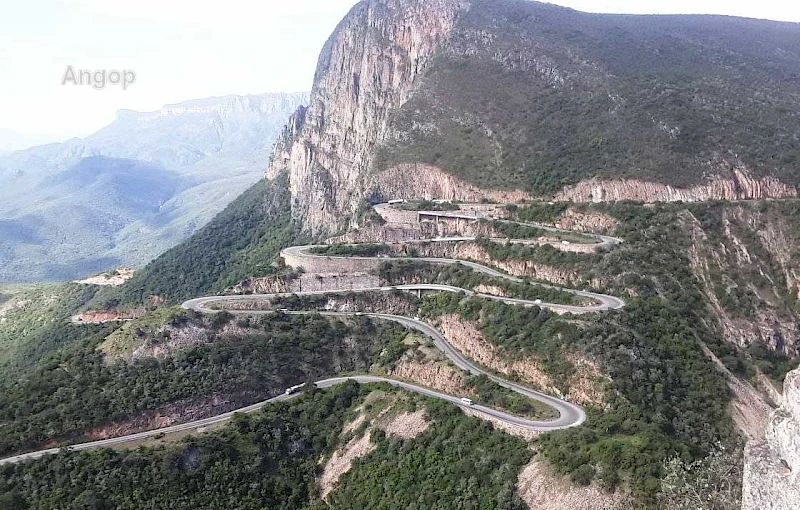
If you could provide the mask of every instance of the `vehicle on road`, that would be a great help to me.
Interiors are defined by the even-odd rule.
[[[303,389],[306,385],[306,383],[301,384],[290,387],[285,390],[285,395],[291,395],[298,392]]]
[[[461,399],[461,403],[464,405],[468,406],[472,406],[473,405],[473,401],[471,399],[464,397],[462,398]]]

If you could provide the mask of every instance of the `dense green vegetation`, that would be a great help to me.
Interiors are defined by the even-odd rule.
[[[378,268],[377,273],[383,281],[391,285],[430,283],[449,285],[472,290],[484,285],[502,289],[508,297],[532,300],[540,299],[547,302],[565,304],[578,304],[582,299],[571,293],[554,288],[534,284],[527,282],[515,282],[502,278],[493,277],[473,270],[461,264],[452,264],[444,265],[413,261],[387,261]]]
[[[659,488],[662,461],[671,455],[701,456],[708,452],[719,439],[729,437],[732,432],[726,409],[728,390],[725,380],[698,348],[698,333],[690,313],[655,297],[630,300],[625,311],[598,317],[597,321],[581,324],[565,321],[554,314],[535,308],[523,308],[443,293],[425,300],[422,309],[425,316],[434,317],[446,313],[457,313],[469,320],[478,321],[487,339],[500,346],[507,357],[534,356],[561,386],[576,369],[564,356],[568,350],[582,352],[596,360],[613,381],[609,393],[609,410],[590,409],[590,418],[585,427],[550,433],[539,440],[541,450],[562,474],[570,474],[577,483],[587,483],[597,476],[610,490],[626,479],[638,496],[651,499]]]
[[[747,347],[747,352],[752,359],[754,364],[763,373],[778,383],[782,383],[787,373],[797,367],[800,360],[797,356],[791,357],[773,350],[761,342],[756,342]],[[734,367],[740,373],[744,371],[747,375],[750,375],[747,370],[747,365],[736,364]]]
[[[353,383],[342,385],[328,391],[313,391],[293,402],[272,404],[256,415],[239,417],[220,432],[186,440],[175,446],[117,452],[109,450],[80,453],[66,453],[23,464],[0,467],[0,506],[3,510],[98,509],[138,510],[143,509],[298,509],[307,504],[316,492],[317,459],[333,450],[350,409],[362,399],[366,390]]]
[[[526,222],[553,223],[558,220],[561,216],[568,208],[570,204],[562,203],[536,202],[518,206],[514,205],[506,206],[509,212],[516,220]]]
[[[798,133],[800,57],[796,51],[800,30],[795,25],[720,17],[656,16],[643,17],[587,14],[551,5],[521,0],[477,0],[460,20],[447,45],[455,50],[439,53],[417,82],[415,95],[389,119],[394,133],[377,152],[376,170],[402,163],[429,163],[487,189],[520,188],[546,194],[588,178],[635,178],[684,185],[696,183],[709,172],[708,161],[718,162],[721,154],[736,154],[757,176],[770,174],[791,183],[798,183]]]
[[[359,462],[341,478],[337,490],[329,496],[329,506],[321,503],[314,510],[331,507],[337,509],[366,508],[380,510],[393,510],[398,508],[481,509],[512,510],[526,508],[514,493],[518,473],[532,455],[523,441],[493,430],[492,426],[484,421],[466,417],[457,407],[438,401],[425,401],[427,415],[433,423],[432,428],[415,440],[404,441],[387,437],[379,431],[372,436],[379,448],[364,461]]]
[[[35,364],[38,360],[63,347],[102,331],[108,331],[108,326],[78,326],[70,323],[70,318],[89,302],[103,294],[106,290],[93,286],[70,284],[52,284],[6,289],[6,300],[0,323],[0,380],[15,377]]]
[[[495,220],[494,221],[488,222],[494,231],[503,236],[510,239],[535,239],[546,234],[546,231],[529,225],[525,225],[518,223],[514,223]]]
[[[185,329],[192,341],[163,358],[141,357],[129,362],[107,364],[96,347],[106,335],[98,333],[57,352],[41,361],[25,378],[7,382],[0,393],[0,454],[37,446],[45,441],[74,439],[88,429],[111,421],[124,420],[172,403],[189,408],[214,395],[223,400],[227,410],[261,400],[297,383],[348,370],[364,370],[379,360],[386,342],[403,330],[399,326],[383,321],[373,322],[364,317],[353,319],[352,326],[318,316],[289,316],[281,314],[233,321],[226,313],[211,318],[183,317],[170,329],[158,329],[159,333],[146,340],[152,345],[165,347]]]
[[[385,244],[355,244],[351,245],[343,244],[335,244],[333,245],[319,246],[311,249],[311,253],[320,255],[339,256],[366,257],[373,257],[387,253],[390,247]]]
[[[743,204],[693,204],[689,206],[674,204],[646,207],[633,203],[597,206],[598,210],[608,213],[620,220],[621,224],[616,234],[624,238],[626,242],[599,259],[583,264],[581,271],[589,277],[605,277],[608,291],[623,295],[633,288],[639,296],[659,297],[692,314],[699,321],[697,328],[703,341],[733,372],[743,376],[753,376],[755,364],[765,362],[769,365],[776,361],[782,368],[774,375],[781,378],[792,362],[780,362],[781,355],[759,351],[758,346],[745,353],[723,340],[718,330],[707,331],[716,320],[706,298],[703,293],[689,257],[693,244],[689,223],[696,213],[702,220],[703,233],[708,236],[712,245],[722,245],[723,222],[704,219],[711,211],[710,219],[719,218],[720,207],[731,209],[742,207],[757,220],[759,210],[768,209],[774,216],[771,220],[782,226],[787,235],[800,236],[800,224],[790,225],[796,218],[793,213],[799,205],[797,201]],[[722,249],[716,252],[724,264],[717,268],[710,266],[712,280],[723,277],[728,283],[724,289],[716,287],[717,298],[732,316],[747,317],[760,312],[783,318],[788,323],[795,323],[799,309],[795,298],[791,297],[783,268],[766,249],[763,242],[753,237],[762,226],[744,228],[734,223],[731,227],[738,239],[745,241],[752,260],[743,266],[735,261],[734,248],[728,248],[728,257]],[[747,294],[748,285],[761,285],[765,274],[773,283],[765,293],[758,287],[763,297],[744,301],[725,299],[737,285]],[[790,270],[795,266],[792,258],[784,262]],[[609,279],[606,275],[617,275]]]
[[[566,252],[549,245],[533,245],[496,243],[487,239],[478,239],[477,243],[487,252],[492,259],[497,261],[516,260],[527,260],[536,261],[554,267],[574,267],[583,263],[588,265],[591,261],[600,259],[603,254],[582,254],[571,252]]]
[[[424,200],[417,202],[412,201],[410,202],[405,202],[399,205],[399,208],[406,210],[417,211],[455,211],[459,210],[459,205],[449,201],[441,202],[437,202],[429,200]]]
[[[497,384],[485,375],[476,376],[472,375],[467,378],[466,382],[477,394],[476,402],[496,409],[500,409],[518,416],[526,416],[533,419],[552,419],[558,416],[557,412],[549,406],[533,400]]]
[[[151,295],[166,299],[170,303],[177,303],[185,299],[223,290],[247,278],[272,274],[275,270],[273,265],[280,250],[298,240],[298,233],[290,218],[290,195],[286,178],[282,176],[273,181],[262,180],[234,201],[212,221],[184,243],[168,251],[135,275],[133,279],[124,286],[121,302],[137,304],[150,302]]]
[[[577,330],[573,325],[564,321],[555,313],[536,307],[521,307],[473,297],[466,298],[462,295],[444,293],[424,298],[421,308],[422,315],[434,320],[441,315],[455,313],[459,314],[467,320],[480,321],[481,330],[491,342],[502,348],[502,354],[510,360],[526,356],[533,356],[541,360],[542,366],[558,383],[562,390],[566,391],[566,376],[571,375],[573,368],[565,357],[564,335],[576,336]]]
[[[237,417],[224,430],[173,445],[135,451],[66,453],[27,463],[0,467],[0,510],[91,509],[264,509],[328,508],[328,503],[318,502],[317,479],[320,473],[319,458],[330,454],[349,436],[339,437],[343,426],[368,393],[377,388],[390,394],[395,390],[385,386],[362,386],[350,382],[329,390],[308,392],[292,403],[275,403],[255,415]],[[332,508],[368,508],[383,509],[410,508],[414,505],[443,509],[488,508],[509,510],[525,508],[513,493],[518,472],[532,455],[523,441],[494,430],[486,422],[466,416],[452,405],[408,395],[405,406],[424,406],[431,427],[415,440],[394,439],[376,430],[371,437],[378,448],[344,475],[327,501]]]

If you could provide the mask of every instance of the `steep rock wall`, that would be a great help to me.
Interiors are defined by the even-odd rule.
[[[518,190],[486,190],[451,175],[435,166],[421,163],[408,163],[398,165],[376,174],[369,179],[368,185],[371,191],[379,197],[387,199],[401,198],[408,199],[441,199],[466,202],[480,202],[483,198],[502,203],[512,203],[533,198],[531,194]]]
[[[783,183],[772,177],[759,179],[752,177],[745,167],[737,167],[715,177],[705,184],[687,188],[678,188],[659,183],[636,180],[587,180],[564,189],[555,196],[556,201],[590,202],[614,202],[628,200],[648,202],[674,202],[678,201],[691,202],[714,200],[743,200],[777,198],[794,198],[799,195],[796,187]]]
[[[746,348],[756,342],[791,357],[800,355],[800,322],[795,306],[791,301],[800,291],[797,262],[794,255],[797,227],[780,216],[789,213],[743,204],[734,204],[722,208],[718,214],[706,214],[706,224],[688,210],[681,214],[684,230],[691,234],[692,243],[688,251],[690,264],[708,304],[719,323],[720,331],[727,340]],[[712,222],[718,217],[718,225]]]
[[[363,178],[370,166],[373,147],[386,136],[388,114],[408,100],[416,79],[428,65],[432,56],[447,38],[458,17],[469,5],[461,0],[371,0],[357,4],[340,24],[323,48],[318,64],[309,107],[295,115],[276,146],[267,176],[272,177],[288,171],[293,199],[293,215],[312,233],[329,232],[345,226],[344,222],[357,209],[365,195]]]

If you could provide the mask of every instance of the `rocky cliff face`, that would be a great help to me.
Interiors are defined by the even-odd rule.
[[[268,177],[288,171],[293,199],[293,214],[313,233],[331,231],[343,226],[347,216],[355,212],[365,195],[363,178],[370,165],[373,147],[385,137],[389,113],[407,101],[416,80],[452,29],[458,16],[468,8],[468,4],[460,0],[368,0],[357,5],[341,23],[323,48],[319,61],[309,107],[298,112],[277,145],[267,173]]]
[[[567,188],[555,195],[555,199],[561,201],[588,202],[614,202],[628,200],[648,202],[674,202],[678,201],[691,202],[714,200],[746,200],[776,198],[795,198],[799,195],[796,187],[783,183],[773,177],[754,178],[746,168],[740,167],[716,175],[707,183],[691,187],[679,188],[660,183],[637,180],[588,180]]]
[[[309,107],[299,109],[277,144],[267,176],[289,173],[294,215],[312,233],[332,233],[355,225],[352,218],[365,199],[438,197],[470,201],[486,197],[509,203],[534,196],[575,202],[737,200],[797,197],[800,180],[794,161],[799,139],[794,120],[800,110],[797,98],[800,30],[792,25],[708,17],[643,17],[590,15],[542,3],[513,0],[362,0],[341,23],[322,50]],[[743,71],[733,79],[729,71],[732,66]]]
[[[743,510],[786,510],[798,508],[800,504],[800,368],[787,375],[784,385],[784,396],[783,403],[771,416],[766,435],[766,440],[749,443],[745,453],[745,461],[743,495]]]
[[[742,203],[723,206],[696,206],[693,214],[687,210],[682,216],[683,228],[691,234],[692,244],[688,252],[691,267],[697,278],[700,288],[719,323],[722,334],[729,341],[745,348],[754,344],[762,344],[770,349],[791,357],[800,356],[800,318],[795,304],[800,290],[800,270],[795,251],[800,234],[795,208],[789,203],[747,204]]]

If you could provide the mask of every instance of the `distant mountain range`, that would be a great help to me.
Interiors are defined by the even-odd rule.
[[[0,155],[0,283],[71,279],[118,265],[141,265],[189,236],[263,175],[272,145],[292,112],[308,101],[308,93],[230,96],[197,100],[167,106],[155,112],[120,111],[114,122],[91,136]]]
[[[37,135],[25,134],[6,128],[0,128],[0,156],[16,150],[23,150],[35,146],[53,142],[64,138],[53,135]]]

